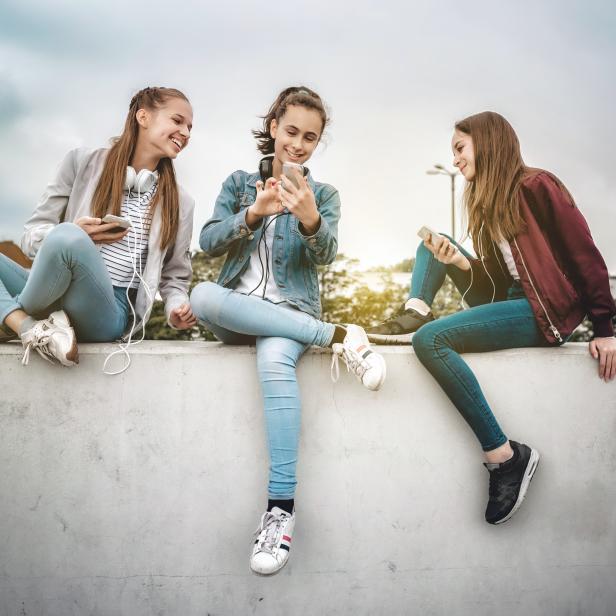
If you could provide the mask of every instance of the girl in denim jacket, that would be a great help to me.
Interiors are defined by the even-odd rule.
[[[295,520],[294,501],[300,420],[300,399],[296,375],[296,363],[310,345],[334,348],[334,359],[340,356],[368,389],[377,390],[386,378],[383,357],[371,351],[365,332],[358,326],[343,327],[320,321],[321,309],[316,266],[332,263],[337,253],[337,228],[340,215],[339,194],[332,186],[315,182],[309,173],[304,176],[297,167],[290,177],[281,178],[283,163],[302,165],[309,159],[319,142],[328,120],[323,103],[316,93],[304,87],[290,87],[281,92],[265,117],[262,131],[254,131],[259,150],[269,158],[271,173],[252,173],[237,170],[226,179],[216,202],[213,215],[200,232],[200,246],[210,256],[228,254],[217,284],[208,282],[196,286],[191,295],[192,312],[222,341],[229,344],[256,344],[258,372],[262,389],[270,456],[269,501],[256,532],[250,560],[251,571],[263,575],[273,575],[287,563]]]
[[[54,180],[49,184],[34,213],[25,226],[21,249],[35,261],[30,271],[0,254],[0,320],[6,337],[19,334],[25,349],[23,364],[27,363],[32,350],[53,364],[71,366],[78,362],[77,340],[95,342],[113,341],[147,321],[157,290],[163,298],[169,325],[184,330],[197,324],[189,306],[188,289],[192,274],[189,249],[191,239],[194,202],[177,184],[172,161],[188,144],[192,123],[192,108],[184,93],[170,88],[144,88],[132,98],[122,134],[110,148],[72,150],[66,155]],[[102,222],[108,213],[130,220],[131,228],[119,228],[117,222]]]

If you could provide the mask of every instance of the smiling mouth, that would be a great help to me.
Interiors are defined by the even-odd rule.
[[[178,151],[181,151],[182,147],[183,147],[181,141],[176,138],[173,137],[169,139],[174,143],[174,145],[177,147]]]
[[[290,152],[287,150],[285,150],[286,153],[290,159],[295,160],[299,160],[301,157],[301,155],[295,155]]]

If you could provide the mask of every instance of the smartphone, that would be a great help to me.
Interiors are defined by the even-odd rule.
[[[296,188],[300,188],[299,182],[295,176],[292,170],[296,169],[303,178],[304,172],[304,167],[300,164],[288,162],[284,162],[282,169],[283,176],[291,181]]]
[[[107,214],[106,216],[102,218],[102,223],[115,223],[119,227],[123,229],[128,229],[132,227],[131,221],[127,218],[116,216],[111,214]]]
[[[427,241],[429,236],[433,238],[439,238],[442,236],[428,226],[422,226],[418,232],[418,236],[425,241]],[[434,241],[431,241],[431,244],[434,245]]]

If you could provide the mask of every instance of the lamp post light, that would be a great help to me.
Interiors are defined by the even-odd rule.
[[[455,241],[455,177],[460,174],[456,168],[453,172],[448,170],[442,165],[438,164],[434,164],[434,169],[427,170],[426,173],[430,175],[446,175],[450,177],[451,183],[451,221],[452,237]]]

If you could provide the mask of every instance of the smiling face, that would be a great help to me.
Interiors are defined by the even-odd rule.
[[[472,137],[468,134],[456,129],[452,139],[452,149],[454,156],[453,163],[459,170],[466,180],[470,182],[475,178],[476,172],[474,147]]]
[[[175,159],[179,152],[187,146],[192,128],[193,116],[192,108],[189,102],[177,97],[171,97],[163,105],[156,109],[138,109],[136,117],[140,127],[138,141],[138,145],[147,150],[148,157],[157,158],[166,158]]]
[[[302,164],[309,159],[319,142],[323,128],[323,122],[320,115],[316,110],[297,105],[289,105],[283,116],[277,121],[273,118],[270,128],[271,137],[275,140],[274,153],[274,174],[277,178],[281,173],[282,163],[287,162]]]

